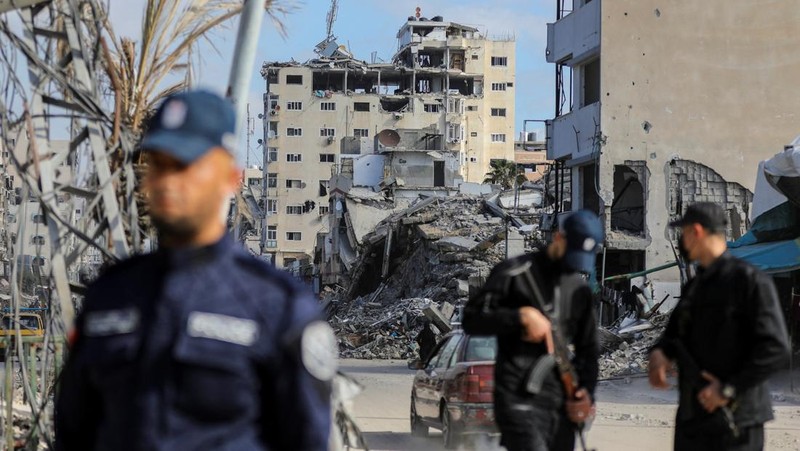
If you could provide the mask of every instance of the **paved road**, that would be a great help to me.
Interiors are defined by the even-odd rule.
[[[645,378],[603,382],[597,387],[598,415],[588,435],[589,445],[600,451],[670,451],[672,447],[672,429],[675,415],[677,394],[676,390],[663,391],[650,389]],[[389,360],[343,360],[343,370],[364,385],[365,390],[355,401],[354,406],[358,424],[364,432],[367,444],[373,450],[404,450],[437,451],[443,449],[441,433],[432,432],[428,438],[412,437],[409,427],[409,400],[414,371],[407,369],[405,361]],[[774,406],[776,420],[767,424],[767,450],[800,450],[800,394],[791,394],[788,375],[784,375],[775,385]],[[470,448],[483,450],[498,449],[492,445],[485,443]],[[800,372],[795,377],[795,388],[800,382]]]

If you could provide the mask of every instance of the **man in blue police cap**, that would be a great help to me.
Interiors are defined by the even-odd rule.
[[[233,156],[235,113],[227,100],[206,91],[192,91],[169,96],[156,112],[141,143],[146,165],[142,186],[162,248],[151,254],[134,257],[107,270],[89,289],[76,325],[70,357],[64,369],[56,403],[56,450],[223,450],[326,449],[330,424],[329,387],[336,370],[336,341],[329,326],[321,319],[312,295],[286,275],[249,255],[227,235],[223,216],[231,195],[239,188],[239,173]]]
[[[594,409],[594,390],[597,383],[599,350],[591,291],[581,274],[593,274],[597,251],[603,241],[603,228],[597,216],[588,210],[580,210],[567,216],[547,247],[536,252],[504,261],[495,267],[480,292],[468,302],[464,312],[463,327],[467,333],[475,335],[497,335],[498,349],[495,371],[495,418],[501,433],[501,444],[511,451],[573,450],[576,427],[591,419]],[[556,367],[542,365],[554,351],[552,329],[556,321],[565,346],[574,345],[574,356],[571,362],[576,371],[578,388],[571,400],[567,398]]]

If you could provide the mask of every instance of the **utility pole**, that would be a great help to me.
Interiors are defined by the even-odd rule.
[[[247,136],[246,141],[246,168],[250,168],[250,161],[251,143],[250,139],[253,133],[252,124],[252,119],[250,111],[250,103],[247,103],[246,109],[247,123],[246,132]]]

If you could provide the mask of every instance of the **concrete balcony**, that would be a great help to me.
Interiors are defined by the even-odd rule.
[[[580,62],[594,55],[599,51],[600,43],[601,11],[601,1],[597,0],[591,2],[576,10],[554,23],[547,25],[547,43],[546,58],[548,62],[572,65]]]
[[[547,123],[547,160],[554,160],[569,159],[574,160],[582,158],[587,159],[591,158],[594,143],[593,138],[596,133],[596,124],[600,124],[600,101],[560,116]]]

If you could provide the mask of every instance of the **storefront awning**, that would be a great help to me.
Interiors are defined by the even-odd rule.
[[[791,271],[800,269],[800,238],[795,239],[753,244],[732,248],[728,251],[734,256],[746,261],[767,273],[778,273]]]

